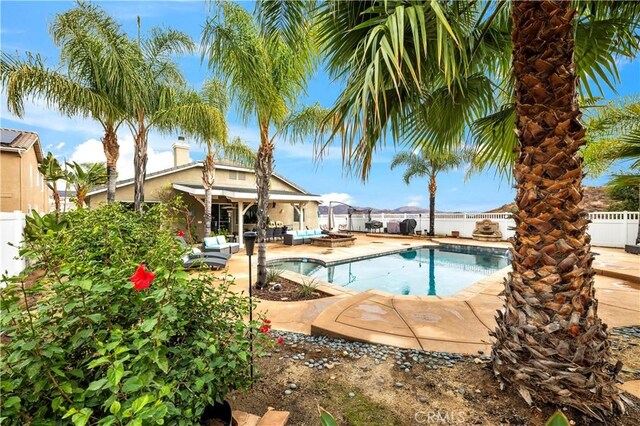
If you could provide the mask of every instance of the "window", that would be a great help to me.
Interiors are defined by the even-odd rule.
[[[300,217],[299,210],[295,207],[293,207],[293,220],[294,222],[298,222],[300,221]],[[305,210],[303,207],[302,212],[303,218],[305,218],[306,217]]]
[[[232,180],[236,180],[245,181],[246,179],[246,173],[235,170],[229,170],[229,179]]]

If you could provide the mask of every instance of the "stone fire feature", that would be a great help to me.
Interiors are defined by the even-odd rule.
[[[502,234],[499,228],[499,224],[488,219],[485,219],[481,221],[477,221],[475,229],[472,234],[472,238],[475,240],[484,241],[502,241]]]
[[[353,246],[357,237],[351,235],[345,234],[330,234],[323,237],[312,237],[311,239],[313,246],[328,247],[344,247]]]

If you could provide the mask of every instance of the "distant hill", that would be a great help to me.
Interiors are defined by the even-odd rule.
[[[410,213],[414,214],[421,213],[428,213],[430,210],[412,206],[404,206],[393,209],[379,209],[367,207],[358,207],[354,206],[353,208],[357,210],[353,214],[360,213],[366,213],[370,209],[372,214],[383,213]],[[334,205],[333,208],[333,214],[348,214],[348,207],[343,205]],[[320,214],[324,215],[328,214],[329,205],[320,205],[318,209]]]
[[[606,211],[613,202],[608,196],[604,187],[584,186],[583,198],[581,205],[587,212]],[[514,212],[516,209],[515,203],[510,203],[486,212],[489,213]]]
[[[604,211],[614,202],[608,196],[604,187],[600,187],[584,186],[584,197],[581,205],[585,208],[587,212]],[[357,211],[353,213],[365,213],[370,209],[372,214],[383,213],[396,213],[419,214],[417,213],[427,214],[430,210],[412,206],[404,206],[393,209],[379,209],[367,207],[354,207]],[[515,203],[509,203],[488,211],[487,213],[515,212]],[[348,214],[348,207],[343,205],[334,205],[333,210],[334,214]],[[319,205],[319,214],[324,215],[328,214],[328,205]]]

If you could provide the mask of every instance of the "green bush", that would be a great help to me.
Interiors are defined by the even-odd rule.
[[[164,206],[154,207],[141,216],[114,203],[94,210],[81,209],[64,214],[68,225],[54,232],[37,234],[28,240],[22,252],[35,262],[22,277],[4,278],[6,287],[0,291],[2,339],[0,354],[2,358],[0,418],[3,424],[131,424],[198,424],[205,406],[222,400],[231,389],[246,389],[251,385],[250,370],[249,334],[256,333],[255,349],[258,353],[266,338],[258,329],[270,328],[260,320],[248,325],[243,319],[248,315],[249,301],[229,291],[230,279],[216,280],[210,272],[190,276],[182,269],[181,250],[174,236]]]

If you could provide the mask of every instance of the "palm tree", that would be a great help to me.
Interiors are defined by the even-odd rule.
[[[286,128],[293,126],[309,116],[296,110],[296,99],[304,90],[307,80],[315,66],[315,38],[310,14],[315,3],[310,1],[262,2],[258,3],[258,22],[240,5],[222,1],[216,9],[216,14],[207,20],[202,36],[203,56],[208,56],[208,65],[217,77],[229,87],[239,113],[247,121],[255,117],[259,128],[260,143],[255,164],[256,182],[258,197],[257,203],[258,239],[258,258],[256,287],[266,286],[266,233],[269,198],[269,184],[273,168],[273,156],[275,137],[283,133],[286,137]],[[294,137],[301,135],[303,128],[291,132]],[[276,132],[271,134],[272,125],[276,127]]]
[[[610,169],[615,161],[622,160],[628,160],[633,161],[630,165],[627,173],[615,174],[607,185],[612,188],[618,188],[636,186],[640,191],[640,129],[640,103],[637,98],[628,98],[617,104],[610,104],[601,109],[587,121],[586,126],[588,130],[588,142],[582,152],[588,172],[591,176],[601,175]],[[640,219],[635,243],[640,245]]]
[[[429,178],[429,183],[428,187],[429,195],[429,236],[434,236],[435,216],[435,200],[437,188],[437,175],[442,172],[455,168],[466,162],[471,155],[463,151],[453,152],[441,152],[430,154],[426,150],[419,153],[413,152],[401,152],[395,155],[391,163],[391,170],[402,165],[407,166],[403,177],[404,181],[408,186],[412,178],[425,176]]]
[[[203,128],[201,132],[201,136],[207,149],[207,154],[204,160],[204,164],[202,176],[203,186],[205,190],[204,237],[209,237],[211,233],[212,211],[212,191],[215,181],[215,164],[216,158],[222,157],[239,163],[247,166],[255,163],[256,156],[254,151],[239,138],[237,137],[230,141],[226,139],[221,140],[216,138],[215,132],[212,132],[210,128]],[[208,80],[203,86],[201,96],[204,102],[209,105],[216,108],[225,114],[228,108],[228,99],[226,87],[218,81],[214,80]]]
[[[60,213],[60,196],[57,187],[57,181],[66,179],[66,175],[60,164],[50,151],[48,152],[46,157],[44,157],[38,168],[38,170],[43,176],[47,186],[51,190],[53,195],[56,214],[57,219]]]
[[[87,194],[91,189],[104,184],[107,183],[107,169],[103,163],[78,164],[77,162],[73,162],[69,163],[66,163],[67,167],[65,171],[66,178],[74,187],[76,194],[76,199],[74,200],[79,209],[84,207],[84,202]]]
[[[130,101],[130,94],[140,92],[139,79],[135,72],[137,59],[133,46],[116,22],[97,6],[86,3],[79,3],[76,7],[56,16],[50,30],[55,44],[61,49],[60,66],[56,69],[48,68],[39,56],[29,53],[23,58],[2,53],[0,79],[6,88],[8,109],[21,118],[24,114],[24,100],[28,98],[41,98],[51,108],[68,115],[90,117],[99,122],[103,129],[102,142],[106,159],[108,175],[107,201],[115,201],[116,164],[119,157],[119,145],[117,139],[117,131],[124,118],[124,111]]]
[[[568,1],[414,3],[391,1],[327,2],[321,5],[321,38],[326,42],[329,68],[333,75],[346,78],[346,87],[328,118],[336,128],[346,128],[341,137],[345,163],[359,170],[366,179],[373,154],[388,133],[411,146],[430,140],[429,149],[442,148],[461,138],[452,137],[472,129],[484,159],[499,158],[506,169],[515,161],[513,174],[517,185],[513,271],[505,285],[505,309],[498,317],[493,348],[493,369],[501,384],[511,384],[529,404],[534,399],[570,405],[598,418],[623,404],[615,384],[616,369],[610,366],[606,328],[598,317],[593,288],[592,256],[586,231],[587,221],[578,204],[581,198],[581,162],[577,151],[584,141],[577,101],[578,72],[584,85],[589,76],[612,85],[617,78],[615,55],[634,56],[639,47],[634,35],[639,26],[639,4],[632,2],[576,2],[578,18]],[[516,138],[501,138],[492,123],[502,123],[504,129],[518,128]],[[471,127],[480,118],[485,127]],[[509,149],[517,148],[515,158]],[[494,117],[482,117],[489,111]]]
[[[174,132],[179,130],[183,134],[199,136],[203,128],[209,129],[209,135],[216,140],[225,140],[227,128],[223,114],[219,109],[202,101],[198,93],[186,88],[185,80],[173,58],[174,55],[188,53],[194,50],[194,44],[189,36],[177,30],[153,28],[146,39],[138,38],[136,50],[139,59],[138,75],[145,83],[144,91],[138,93],[131,108],[127,112],[126,122],[133,136],[135,144],[134,161],[134,209],[141,213],[144,201],[144,184],[146,176],[148,141],[149,132],[154,129],[164,132]]]

